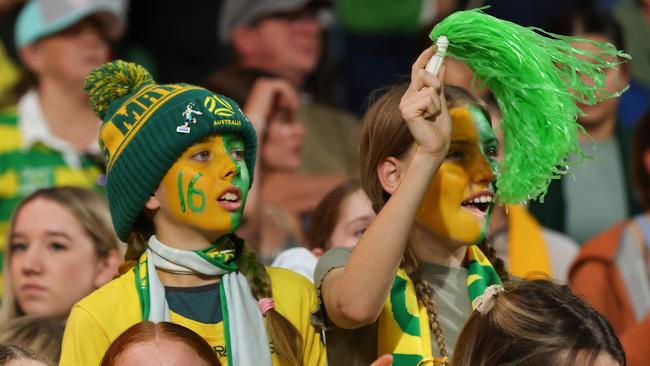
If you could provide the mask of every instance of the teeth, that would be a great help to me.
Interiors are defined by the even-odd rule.
[[[220,200],[232,201],[236,201],[238,200],[238,196],[236,194],[229,192],[227,192],[220,197]]]
[[[476,197],[470,201],[468,202],[473,203],[488,203],[492,201],[492,197],[487,195],[481,195],[483,196]]]

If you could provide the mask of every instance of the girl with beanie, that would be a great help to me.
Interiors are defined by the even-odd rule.
[[[359,161],[361,185],[378,215],[368,228],[353,251],[347,248],[333,248],[322,257],[316,268],[315,281],[324,305],[324,321],[330,329],[326,332],[329,363],[339,365],[367,365],[379,355],[393,354],[393,365],[445,365],[450,357],[461,327],[472,311],[472,300],[490,285],[499,284],[506,275],[501,262],[492,257],[493,251],[482,245],[490,207],[494,196],[495,168],[497,141],[483,103],[463,89],[442,85],[442,80],[423,69],[433,53],[431,48],[423,52],[413,66],[410,84],[390,88],[366,113],[361,131]]]
[[[228,98],[188,84],[156,85],[146,70],[135,64],[116,61],[93,71],[86,80],[85,88],[89,92],[92,106],[103,122],[100,134],[100,142],[107,166],[109,204],[116,233],[129,244],[121,276],[77,303],[71,313],[64,336],[61,365],[97,365],[110,345],[124,330],[143,320],[174,322],[191,329],[206,339],[224,365],[324,365],[324,351],[319,334],[310,323],[310,314],[317,306],[315,292],[307,279],[286,270],[265,268],[234,232],[238,228],[253,176],[256,152],[256,132],[236,104]]]

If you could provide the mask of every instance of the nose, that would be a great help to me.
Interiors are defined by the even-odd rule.
[[[42,253],[35,249],[35,245],[30,245],[27,250],[21,256],[20,268],[24,275],[29,275],[38,274],[42,273],[43,269],[43,259]]]
[[[496,181],[496,176],[489,162],[482,156],[481,156],[474,160],[476,161],[473,167],[473,181],[478,184],[487,185]]]
[[[220,175],[222,180],[230,180],[236,177],[240,174],[240,169],[238,165],[233,163],[232,161],[227,161],[223,168]]]

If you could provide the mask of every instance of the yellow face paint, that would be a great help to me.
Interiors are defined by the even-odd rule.
[[[475,244],[480,238],[482,229],[485,224],[487,209],[492,198],[496,166],[495,159],[497,155],[498,143],[495,135],[487,119],[480,109],[473,105],[450,108],[449,112],[452,122],[451,142],[447,157],[435,175],[417,212],[416,221],[430,231],[433,235],[467,245]]]
[[[167,211],[176,220],[198,230],[211,233],[222,234],[233,232],[239,227],[250,183],[248,172],[244,159],[244,144],[242,139],[233,135],[215,135],[202,140],[188,148],[177,160],[164,177],[161,183],[164,189],[165,198],[161,204],[161,208]]]

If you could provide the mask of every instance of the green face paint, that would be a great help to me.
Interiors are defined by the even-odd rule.
[[[244,149],[245,149],[243,140],[240,136],[226,134],[228,135],[223,135],[223,144],[226,153],[236,167],[236,171],[232,180],[231,183],[239,189],[241,193],[241,207],[239,211],[231,213],[232,231],[236,230],[240,225],[242,216],[251,182],[245,160],[244,159]]]

